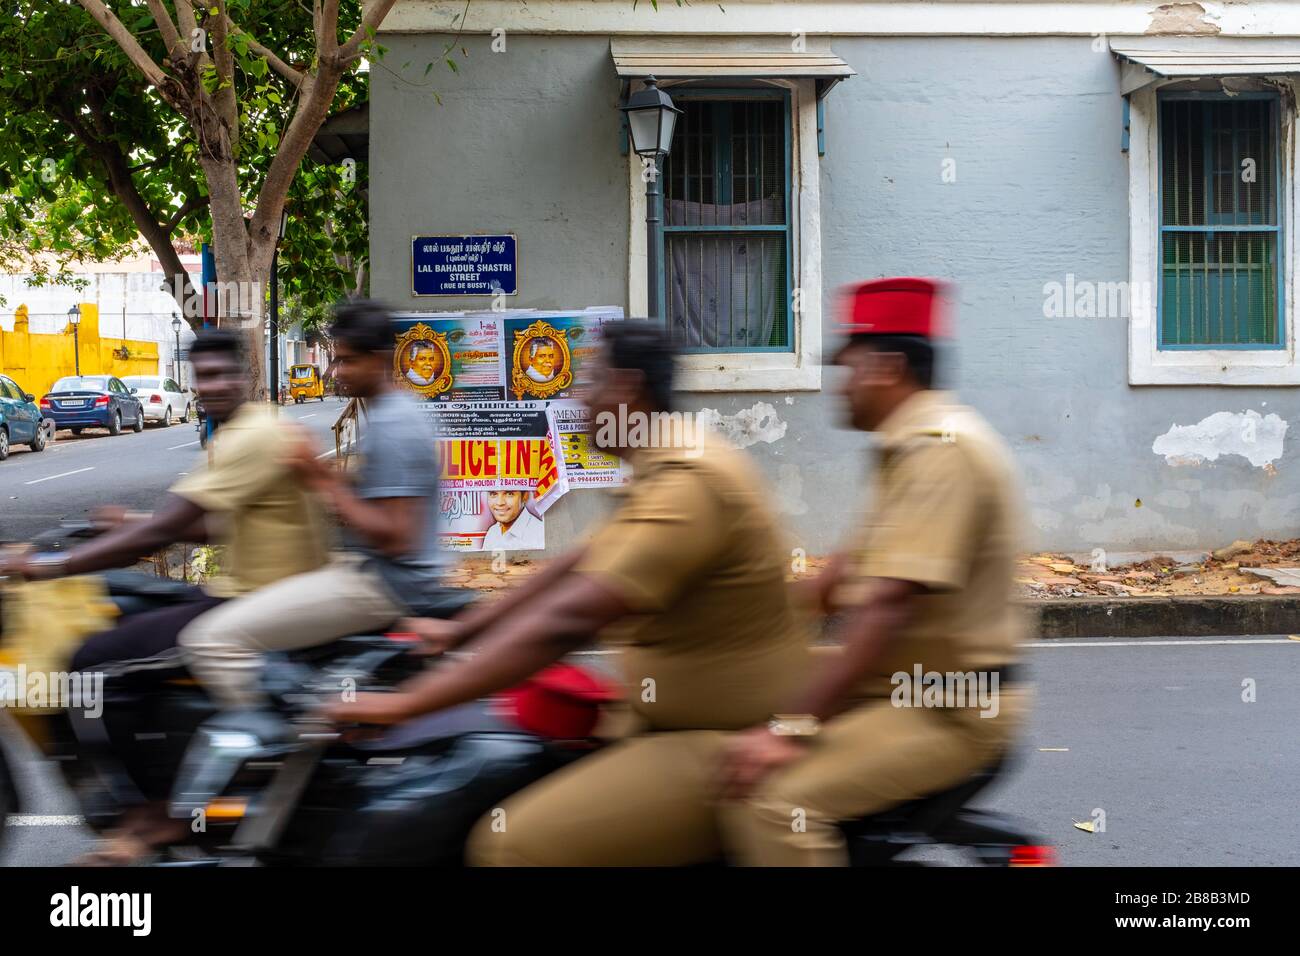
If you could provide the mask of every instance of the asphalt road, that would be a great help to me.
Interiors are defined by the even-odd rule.
[[[1037,705],[1013,772],[979,802],[1018,817],[1058,847],[1060,861],[1070,865],[1300,865],[1300,816],[1294,812],[1294,794],[1300,791],[1300,750],[1294,732],[1300,724],[1300,641],[1281,636],[1256,638],[1053,641],[1034,646],[1029,655],[1037,690]],[[168,486],[202,460],[193,426],[150,427],[142,435],[87,432],[75,439],[65,432],[42,454],[18,448],[0,467],[0,539],[21,540],[64,519],[84,518],[98,505],[110,503],[150,509]],[[77,807],[50,770],[12,732],[0,712],[0,735],[19,767],[26,811],[5,829],[0,865],[60,865],[87,849],[91,836],[76,820]],[[323,447],[341,403],[334,399],[282,411],[320,435]],[[917,854],[938,862],[961,862],[955,853],[930,848]],[[1073,825],[1095,819],[1104,810],[1105,831],[1087,833]],[[1257,701],[1242,702],[1242,683],[1255,680]]]
[[[79,437],[62,430],[44,452],[34,453],[25,446],[15,446],[8,460],[0,463],[0,541],[21,541],[64,520],[86,519],[100,505],[116,504],[147,511],[156,506],[159,496],[181,476],[202,461],[195,424],[174,425],[164,428],[150,424],[139,435],[128,430],[115,438],[103,430],[86,430]],[[320,434],[323,450],[329,430],[342,407],[342,400],[328,396],[325,401],[285,407],[281,413]]]
[[[1300,753],[1294,729],[1300,724],[1300,641],[1282,637],[1057,641],[1034,645],[1028,654],[1037,691],[1037,705],[1012,773],[979,803],[1018,817],[1057,847],[1062,865],[1257,866],[1300,865],[1300,815],[1295,814],[1295,794],[1300,791]],[[75,820],[76,808],[45,766],[7,735],[12,756],[19,757],[28,812],[8,828],[0,862],[9,865],[60,865],[87,849],[91,837]],[[926,849],[916,854],[933,862],[958,864],[962,858],[948,850]],[[1073,825],[1098,819],[1096,810],[1104,811],[1105,831],[1087,833]],[[1242,701],[1244,679],[1255,681],[1256,703]]]
[[[164,428],[149,424],[140,434],[127,431],[116,438],[101,430],[88,430],[77,436],[62,430],[44,452],[34,453],[24,446],[14,448],[9,459],[0,463],[0,541],[22,541],[65,520],[85,519],[100,505],[116,504],[146,511],[156,506],[160,495],[181,476],[204,460],[195,424],[174,425]],[[62,789],[48,769],[17,741],[0,711],[0,738],[9,748],[18,747],[29,813],[7,829],[4,851],[0,849],[0,864],[60,864],[83,852],[90,838],[83,827],[59,823],[57,816],[76,813],[71,796]],[[330,428],[344,405],[341,399],[328,396],[325,401],[285,407],[280,414],[317,434],[323,451],[331,447]]]

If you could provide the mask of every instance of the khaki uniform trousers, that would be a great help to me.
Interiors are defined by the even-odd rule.
[[[519,866],[679,866],[720,859],[751,865],[847,865],[846,843],[836,824],[952,787],[992,762],[1012,741],[1027,703],[1027,692],[1002,690],[997,717],[980,719],[978,712],[894,707],[888,699],[864,704],[826,723],[804,758],[771,775],[747,801],[719,800],[721,755],[730,731],[683,731],[644,734],[621,741],[534,784],[485,815],[473,829],[466,853],[472,865]]]
[[[625,739],[535,783],[484,816],[473,830],[467,848],[467,863],[482,866],[676,866],[717,860],[722,850],[716,807],[720,753],[729,733],[721,731],[675,731],[645,734]]]
[[[360,556],[344,553],[321,569],[289,577],[251,593],[229,600],[196,619],[179,633],[179,642],[191,673],[222,706],[232,708],[256,707],[265,700],[259,684],[264,652],[291,650],[321,645],[353,633],[389,626],[406,612],[375,572],[363,568]]]
[[[726,840],[734,862],[758,866],[840,866],[849,864],[846,843],[837,823],[880,812],[902,803],[952,788],[990,764],[1010,746],[1023,722],[1031,695],[1024,687],[1000,689],[996,716],[980,717],[977,709],[897,707],[888,699],[866,702],[827,722],[812,742],[806,757],[773,773],[746,801],[732,806],[724,816]]]

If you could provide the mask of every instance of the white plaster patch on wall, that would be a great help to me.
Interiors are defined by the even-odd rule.
[[[1266,468],[1282,456],[1284,438],[1289,424],[1273,412],[1264,417],[1252,409],[1242,413],[1216,412],[1194,425],[1173,425],[1169,431],[1157,437],[1152,446],[1153,452],[1164,457],[1171,466],[1194,465],[1216,461],[1220,456],[1237,455],[1246,458],[1253,467]]]
[[[774,443],[784,438],[789,424],[780,420],[773,404],[760,402],[733,415],[724,415],[716,409],[704,408],[698,412],[698,425],[711,429],[722,435],[739,448],[747,447],[761,442]]]

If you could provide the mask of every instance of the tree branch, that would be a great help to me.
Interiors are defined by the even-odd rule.
[[[391,9],[395,4],[396,0],[374,0],[365,11],[361,23],[348,41],[341,46],[338,51],[341,64],[346,64],[358,57],[361,45],[369,37],[371,33],[376,32]]]
[[[131,32],[101,0],[77,0],[90,15],[121,48],[132,62],[154,86],[167,96],[167,75],[142,47]],[[182,0],[177,0],[179,6]]]
[[[305,72],[295,68],[283,60],[272,51],[259,42],[247,31],[226,17],[228,30],[243,36],[250,49],[265,59],[272,68],[285,79],[296,87],[301,85]]]
[[[324,0],[324,4],[317,36],[317,43],[318,49],[322,55],[332,55],[338,50],[338,22],[339,0]]]
[[[171,232],[175,225],[161,225],[136,186],[127,164],[125,156],[113,140],[97,136],[87,127],[77,109],[66,103],[53,107],[54,114],[62,120],[103,168],[110,191],[117,197],[173,282],[171,290],[179,305],[184,308],[186,297],[193,294],[189,277],[171,242]],[[92,96],[89,103],[97,128],[105,128],[106,122],[103,113],[103,102]]]
[[[214,98],[218,112],[228,128],[232,146],[239,143],[239,122],[238,105],[234,82],[234,59],[230,49],[227,28],[230,22],[222,10],[218,9],[215,15],[205,20],[205,24],[212,22],[213,58],[219,82]]]
[[[207,206],[209,201],[207,196],[196,195],[186,199],[182,205],[163,226],[169,235],[173,232],[186,217],[194,212]]]
[[[148,6],[155,22],[158,27],[168,53],[169,58],[188,56],[188,48],[181,38],[177,28],[173,22],[162,0],[148,0]]]

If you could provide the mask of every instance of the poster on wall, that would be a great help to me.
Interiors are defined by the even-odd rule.
[[[599,354],[601,328],[605,322],[623,316],[620,309],[616,314],[589,311],[571,314],[553,313],[515,315],[504,319],[505,350],[508,362],[507,375],[508,398],[516,401],[528,399],[565,400],[575,398],[575,388],[586,381],[589,363]]]
[[[535,550],[544,548],[544,514],[571,488],[615,487],[629,479],[621,460],[594,447],[589,436],[586,407],[575,398],[600,347],[600,330],[605,322],[622,317],[622,309],[603,307],[570,312],[510,310],[500,312],[408,313],[395,317],[394,381],[421,397],[438,434],[438,458],[442,491],[440,541],[445,549],[460,551]]]
[[[523,490],[477,491],[469,490],[443,491],[440,498],[441,524],[439,538],[441,547],[446,550],[469,552],[527,551],[545,549],[544,515],[538,515],[531,493]]]
[[[630,480],[630,471],[621,458],[597,448],[590,432],[590,418],[587,408],[579,402],[560,402],[550,409],[555,423],[569,489],[617,487]]]
[[[562,456],[558,452],[558,431],[553,416],[544,403],[452,403],[444,405],[430,403],[428,407],[438,433],[442,487],[453,490],[507,490],[532,492],[536,508],[542,514],[569,489]]]
[[[495,317],[460,317],[411,319],[404,317],[396,322],[397,339],[394,356],[395,376],[399,382],[424,398],[437,401],[499,401],[505,399],[504,366],[501,351],[501,320]]]

